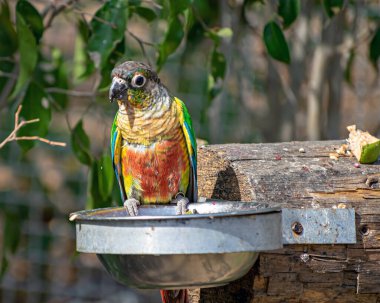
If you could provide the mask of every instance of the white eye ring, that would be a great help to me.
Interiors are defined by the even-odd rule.
[[[131,82],[132,86],[139,88],[143,87],[144,86],[146,82],[146,78],[143,75],[139,74],[133,77]]]

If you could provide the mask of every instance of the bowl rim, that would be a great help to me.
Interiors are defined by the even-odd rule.
[[[189,220],[209,218],[218,218],[233,217],[257,215],[275,213],[281,213],[281,207],[252,209],[253,208],[241,209],[230,212],[221,212],[202,214],[169,215],[151,215],[127,216],[105,216],[114,212],[119,212],[125,209],[124,207],[108,207],[106,208],[100,208],[89,210],[82,210],[70,214],[70,218],[74,217],[74,221],[78,222],[85,221],[103,222],[114,221],[144,221],[167,220]],[[236,204],[240,204],[243,206],[248,206],[247,204],[258,207],[258,203],[235,201],[227,201],[223,202],[219,201],[217,202],[201,202],[191,203],[192,205],[197,204],[207,206],[208,204],[213,206],[217,203],[225,203],[232,202]],[[143,205],[138,208],[174,208],[176,205]]]

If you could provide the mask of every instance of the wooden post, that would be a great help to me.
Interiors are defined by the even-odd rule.
[[[356,158],[343,157],[333,161],[328,155],[341,145],[344,141],[326,141],[322,142],[298,142],[267,144],[237,144],[204,146],[199,148],[198,165],[199,196],[229,200],[256,201],[271,207],[308,208],[330,207],[335,208],[356,208],[357,245],[289,245],[280,250],[262,253],[253,269],[244,277],[224,287],[204,289],[200,290],[200,302],[228,303],[233,302],[258,302],[262,303],[277,302],[380,302],[380,164],[354,166]],[[305,152],[300,152],[301,147]]]

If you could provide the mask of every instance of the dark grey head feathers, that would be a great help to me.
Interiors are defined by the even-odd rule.
[[[156,72],[149,66],[141,62],[127,61],[114,68],[111,74],[112,78],[112,82],[110,87],[109,96],[111,102],[115,100],[121,100],[125,102],[128,100],[131,104],[138,106],[145,106],[152,103],[154,98],[153,95],[157,95],[157,92],[160,92],[166,89],[161,84]]]
[[[111,73],[111,77],[115,77],[116,76],[128,81],[129,78],[133,77],[133,75],[137,72],[141,73],[142,74],[149,79],[159,83],[159,79],[155,71],[149,66],[141,62],[131,61],[127,61],[117,66],[113,69]]]

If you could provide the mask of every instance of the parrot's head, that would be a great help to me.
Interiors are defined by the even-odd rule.
[[[161,92],[167,92],[165,88],[161,83],[156,73],[147,65],[141,62],[127,61],[115,67],[111,73],[112,81],[109,92],[109,98],[111,102],[117,99],[119,107],[119,111],[125,112],[127,107],[131,106],[138,108],[149,108],[153,102],[158,102],[162,98],[157,98]]]

